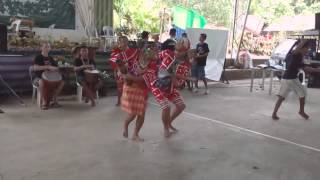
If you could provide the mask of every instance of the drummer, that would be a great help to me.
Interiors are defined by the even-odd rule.
[[[57,63],[54,61],[52,57],[48,55],[51,48],[50,44],[48,42],[44,42],[41,46],[41,54],[36,56],[34,60],[33,70],[35,71],[35,76],[34,83],[39,86],[39,88],[41,96],[41,109],[45,110],[49,108],[49,106],[54,107],[58,107],[62,106],[58,103],[57,97],[63,88],[64,84],[64,81],[60,81],[58,86],[54,89],[52,89],[53,94],[52,103],[50,104],[44,101],[44,83],[42,79],[42,73],[45,71],[59,71]]]
[[[83,88],[85,100],[85,102],[91,101],[91,106],[95,106],[96,105],[95,100],[95,93],[99,88],[101,85],[101,81],[99,80],[96,82],[88,82],[85,77],[85,70],[94,70],[96,65],[93,59],[89,59],[88,54],[89,52],[88,47],[84,46],[81,46],[79,49],[78,59],[77,57],[74,61],[74,70],[76,71],[76,75],[79,83],[80,83]]]

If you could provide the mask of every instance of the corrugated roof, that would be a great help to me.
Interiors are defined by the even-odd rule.
[[[281,17],[277,22],[270,25],[266,28],[263,30],[267,32],[278,31],[292,31],[290,32],[297,31],[303,31],[313,29],[315,28],[315,15],[299,15],[297,16],[292,16],[294,17],[287,16]]]

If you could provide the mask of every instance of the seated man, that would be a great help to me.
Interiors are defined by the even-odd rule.
[[[59,70],[56,63],[51,56],[48,55],[49,52],[51,47],[49,43],[42,43],[41,48],[41,54],[35,57],[33,69],[35,72],[36,77],[34,81],[35,84],[39,86],[39,88],[41,96],[41,109],[45,110],[49,108],[50,104],[53,107],[60,107],[59,102],[58,104],[57,97],[58,95],[61,91],[64,85],[64,83],[61,79],[61,74],[60,76]],[[43,73],[48,72],[55,75],[56,75],[57,79],[56,80],[58,81],[52,81],[50,82],[44,79],[43,78]]]
[[[88,55],[89,51],[87,47],[86,46],[82,46],[81,48],[80,46],[78,58],[75,59],[74,64],[74,69],[76,72],[77,77],[78,81],[81,85],[83,88],[86,102],[91,101],[91,106],[95,106],[95,92],[100,88],[102,84],[98,77],[98,73],[96,72],[89,72],[86,70],[94,70],[95,68],[95,63],[93,59],[89,59]]]

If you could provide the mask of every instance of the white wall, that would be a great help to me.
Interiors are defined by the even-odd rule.
[[[36,34],[37,35],[42,36],[40,37],[44,39],[48,38],[48,34],[49,35],[55,39],[59,39],[62,37],[67,37],[69,41],[75,42],[79,42],[80,41],[84,38],[86,38],[86,36],[83,30],[78,29],[74,30],[70,29],[56,29],[50,30],[47,28],[33,28],[33,30]]]

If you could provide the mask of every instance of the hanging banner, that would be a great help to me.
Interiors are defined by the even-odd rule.
[[[50,25],[55,24],[55,28],[62,29],[75,29],[75,0],[14,0],[16,1],[8,0],[0,0],[0,22],[5,24],[10,25],[10,18],[14,17],[33,20],[34,22],[34,27],[48,28]]]
[[[229,32],[227,30],[209,29],[191,28],[187,28],[186,31],[191,42],[192,49],[196,48],[197,43],[199,43],[199,37],[201,33],[205,33],[207,36],[206,42],[208,45],[210,50],[209,54],[207,58],[207,63],[205,68],[206,74],[206,78],[211,79],[209,80],[219,81],[221,77],[226,56],[227,48],[228,36]]]
[[[173,6],[173,24],[178,27],[185,30],[187,28],[204,28],[204,27],[206,24],[207,23],[205,17],[201,16],[199,13],[194,10],[179,6],[175,6],[174,8]]]

